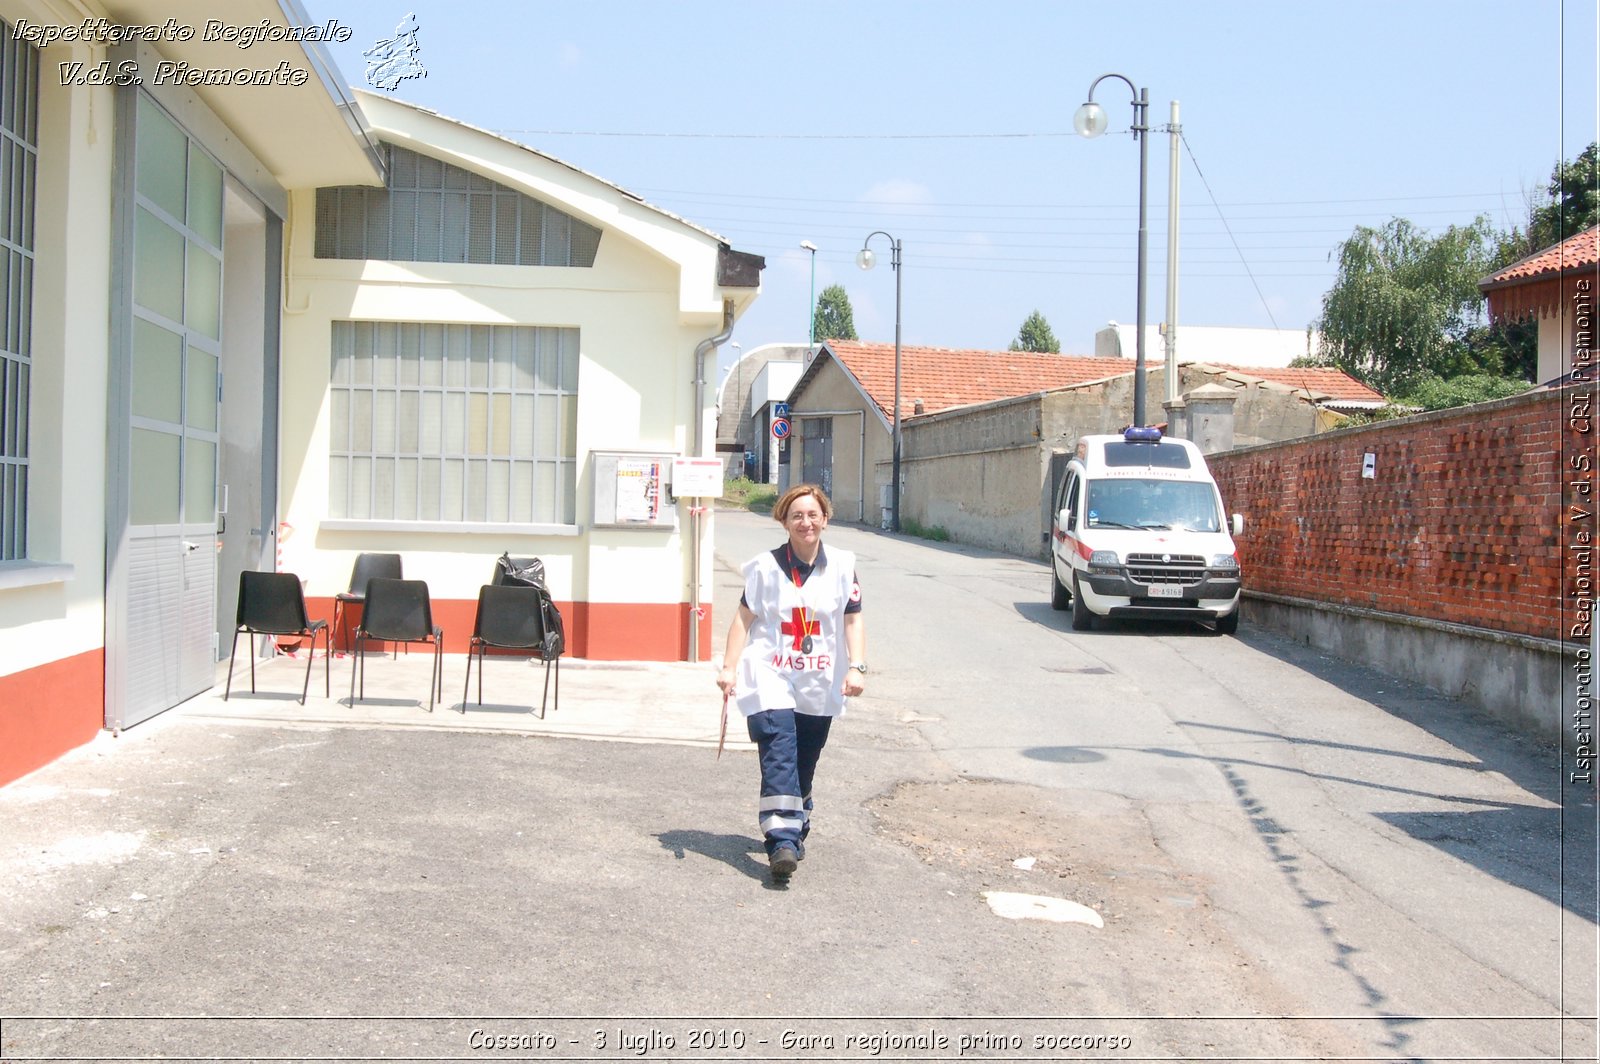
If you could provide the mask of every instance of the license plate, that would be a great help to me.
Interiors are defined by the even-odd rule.
[[[1184,590],[1183,585],[1171,584],[1156,584],[1150,586],[1148,590],[1149,598],[1165,598],[1182,599]]]

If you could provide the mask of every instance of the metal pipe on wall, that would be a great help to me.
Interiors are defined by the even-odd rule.
[[[704,457],[705,359],[731,336],[734,319],[732,300],[724,299],[723,304],[723,324],[720,332],[701,341],[695,349],[694,399],[692,408],[693,426],[691,456],[697,458]],[[702,608],[700,591],[703,524],[699,506],[692,506],[690,515],[691,571],[688,660],[695,663],[700,660],[699,618]]]

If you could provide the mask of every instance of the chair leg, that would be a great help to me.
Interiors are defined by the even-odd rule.
[[[462,708],[461,712],[465,715],[468,694],[470,689],[472,671],[473,645],[469,643],[468,655],[466,671],[466,678],[464,683],[462,703]]]
[[[439,687],[441,682],[440,671],[440,659],[436,649],[435,658],[430,673],[429,698],[428,711],[433,713],[436,699],[436,691]]]
[[[547,712],[547,707],[549,695],[550,679],[550,663],[549,659],[544,659],[544,680],[543,691],[539,716],[542,721],[545,717]]]
[[[356,703],[356,675],[359,665],[360,658],[352,645],[350,652],[352,663],[352,668],[350,694],[350,699],[352,706]]]
[[[254,641],[257,634],[253,631],[249,631],[250,640],[249,649],[250,653],[251,675],[251,690],[252,694],[256,693],[256,645]]]
[[[331,640],[332,632],[331,628],[324,627],[323,631],[325,642],[325,699],[331,698],[331,660],[333,653]],[[313,633],[312,648],[314,654],[315,635]]]
[[[303,683],[302,696],[300,700],[301,706],[305,704],[309,689],[309,681],[315,654],[315,631],[311,631],[309,644],[306,671]]]
[[[555,660],[555,709],[559,712],[560,663],[560,655]]]
[[[231,693],[231,681],[234,667],[239,630],[236,628],[233,639],[230,654],[230,664],[225,691],[224,702],[228,700]]]

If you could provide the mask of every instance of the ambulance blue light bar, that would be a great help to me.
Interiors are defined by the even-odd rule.
[[[1160,428],[1152,426],[1135,426],[1126,428],[1123,435],[1125,442],[1144,442],[1159,443],[1163,437]]]

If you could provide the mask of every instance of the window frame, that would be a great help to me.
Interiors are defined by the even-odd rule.
[[[332,530],[576,534],[580,336],[576,327],[391,321],[333,321],[330,356],[327,510],[320,527]],[[436,415],[430,425],[421,411]]]

